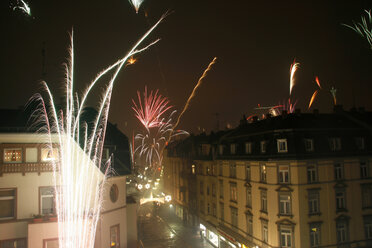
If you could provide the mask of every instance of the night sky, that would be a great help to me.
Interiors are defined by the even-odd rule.
[[[323,112],[331,112],[333,105],[329,89],[334,85],[337,89],[337,101],[347,109],[364,106],[368,110],[372,109],[371,91],[372,79],[372,52],[367,42],[350,29],[340,25],[344,23],[351,24],[352,20],[359,21],[364,9],[371,9],[372,1],[279,1],[145,0],[137,15],[127,0],[88,1],[66,0],[27,0],[31,8],[32,17],[10,7],[17,1],[1,0],[1,32],[0,60],[1,68],[0,108],[16,108],[25,104],[34,93],[41,92],[41,81],[46,80],[58,100],[63,93],[64,63],[68,60],[69,34],[74,29],[75,63],[75,84],[80,93],[98,72],[122,57],[159,17],[168,10],[172,12],[142,45],[148,44],[160,37],[160,42],[139,56],[136,64],[125,68],[120,74],[114,87],[109,117],[128,136],[142,128],[133,113],[131,99],[136,97],[136,91],[143,91],[146,84],[149,90],[159,89],[159,93],[167,97],[176,110],[180,112],[200,76],[213,58],[217,56],[217,63],[209,73],[181,121],[179,128],[197,134],[199,126],[209,131],[217,128],[217,112],[220,130],[228,124],[236,126],[244,114],[248,116],[257,112],[256,105],[271,106],[287,101],[289,93],[289,68],[294,59],[302,65],[298,72],[292,98],[298,100],[297,107],[306,113],[310,97],[317,88],[313,78],[318,75],[323,88],[313,106]],[[104,86],[104,80],[89,103],[94,104]],[[45,52],[43,73],[43,47]]]

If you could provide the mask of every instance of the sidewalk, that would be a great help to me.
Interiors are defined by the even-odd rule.
[[[205,238],[201,238],[198,228],[189,226],[184,224],[182,220],[177,216],[175,214],[171,208],[164,206],[162,206],[154,212],[158,218],[168,226],[172,233],[180,238],[180,240],[184,242],[182,247],[203,248],[214,248]]]

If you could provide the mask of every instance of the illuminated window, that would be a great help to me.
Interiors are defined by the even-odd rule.
[[[193,163],[192,168],[192,174],[195,174],[196,173],[195,166]]]
[[[50,162],[58,160],[59,156],[58,152],[58,148],[51,148],[53,149],[47,148],[42,148],[41,151],[41,161],[46,162]]]
[[[115,225],[110,227],[110,248],[120,248],[120,238],[119,225]]]
[[[0,189],[0,220],[11,219],[15,218],[16,212],[15,210],[16,206],[16,189]]]
[[[267,146],[266,141],[261,141],[260,146],[261,144],[261,153],[266,153],[266,144]]]
[[[266,165],[261,165],[260,168],[260,181],[262,182],[266,182],[267,171],[266,170]]]
[[[236,144],[230,144],[230,153],[232,154],[236,154]]]
[[[4,150],[4,163],[18,163],[22,162],[22,149],[20,148],[7,148],[5,149]]]
[[[279,211],[281,215],[290,215],[291,213],[291,198],[290,193],[279,193]]]

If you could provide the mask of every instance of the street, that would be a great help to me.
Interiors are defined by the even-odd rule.
[[[163,206],[156,210],[154,210],[153,203],[150,202],[141,206],[138,213],[138,237],[144,248],[182,247],[183,248],[212,248],[213,246],[204,239],[201,239],[199,232],[196,228],[189,227],[184,225],[181,219],[180,220],[168,206]]]

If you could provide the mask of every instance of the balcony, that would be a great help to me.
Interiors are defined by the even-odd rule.
[[[3,176],[3,174],[8,173],[22,173],[23,176],[27,173],[38,173],[39,176],[41,172],[53,172],[53,164],[51,163],[2,163],[4,164],[0,164],[0,176]]]

